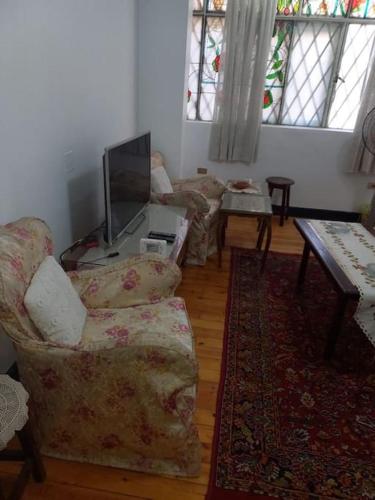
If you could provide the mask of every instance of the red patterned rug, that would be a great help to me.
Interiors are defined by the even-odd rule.
[[[207,500],[235,500],[276,497],[297,500],[339,498],[352,499],[375,499],[375,350],[355,323],[348,317],[338,342],[333,360],[329,364],[323,360],[325,342],[335,306],[336,295],[319,264],[312,259],[309,265],[303,294],[294,294],[300,256],[270,253],[264,275],[259,274],[259,255],[254,251],[233,248],[221,377],[218,399],[211,474]]]

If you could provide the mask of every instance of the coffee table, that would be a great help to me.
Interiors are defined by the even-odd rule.
[[[218,259],[218,266],[222,267],[222,249],[225,244],[225,230],[229,216],[234,215],[242,217],[249,217],[256,218],[260,221],[259,230],[259,234],[256,248],[261,251],[265,233],[267,233],[266,242],[262,260],[261,269],[263,270],[265,265],[272,238],[272,214],[273,216],[271,201],[270,197],[262,194],[237,193],[226,191],[223,195],[219,212],[219,221],[217,235]]]
[[[98,230],[96,234],[99,245],[93,248],[88,248],[85,242],[85,238],[76,242],[62,253],[60,257],[60,262],[65,271],[69,271],[95,268],[98,266],[104,266],[116,263],[127,258],[140,254],[140,238],[147,238],[149,231],[174,233],[176,236],[174,243],[167,245],[168,258],[182,266],[185,257],[187,246],[187,237],[192,221],[192,216],[185,207],[167,206],[155,204],[149,204],[143,213],[144,219],[133,232],[129,234],[125,233],[109,247],[103,239],[103,230]],[[119,253],[114,257],[106,258],[109,254]]]
[[[352,283],[333,257],[320,237],[311,225],[308,220],[302,219],[295,219],[294,223],[305,242],[297,283],[297,289],[301,290],[305,278],[310,251],[313,253],[331,280],[338,294],[338,302],[332,326],[329,332],[324,355],[325,359],[329,360],[332,356],[334,352],[337,339],[340,333],[345,314],[346,308],[349,300],[358,300],[360,296],[357,287]]]

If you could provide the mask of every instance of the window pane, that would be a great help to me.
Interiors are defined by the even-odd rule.
[[[304,0],[303,14],[310,16],[310,15],[317,16],[346,16],[347,12],[347,8],[350,0]]]
[[[198,90],[199,63],[200,59],[201,41],[202,18],[197,16],[192,16],[192,29],[191,36],[190,57],[189,74],[188,85],[188,93],[187,100],[188,98],[187,111],[187,118],[192,120],[196,119],[196,109]]]
[[[374,40],[375,30],[375,25],[363,25],[355,24],[349,26],[348,35],[345,47],[334,99],[329,117],[328,125],[330,128],[349,129],[354,129],[355,124],[359,109],[361,95],[367,71],[370,64],[371,51]]]
[[[354,0],[353,3],[352,11],[351,16],[353,17],[368,18],[374,18],[375,16],[375,0]]]
[[[281,99],[285,83],[285,72],[289,53],[290,37],[292,30],[292,23],[284,21],[276,21],[275,27],[271,43],[270,55],[267,66],[263,112],[263,122],[273,124],[277,123],[280,109]]]
[[[291,15],[298,14],[299,10],[300,2],[300,0],[278,0],[277,5],[277,14],[280,15]]]
[[[202,10],[203,8],[203,0],[193,0],[193,10]]]
[[[227,5],[227,0],[209,0],[208,9],[208,10],[215,11],[226,11]]]
[[[296,23],[294,27],[293,45],[291,51],[282,116],[282,124],[315,127],[322,126],[322,121],[332,69],[337,47],[341,26],[334,23],[326,24],[318,22],[312,23]]]
[[[209,17],[207,20],[207,24],[205,44],[205,56],[204,60],[201,87],[200,116],[201,120],[212,120],[213,116],[214,99],[216,91],[216,87],[217,83],[221,60],[221,50],[223,35],[224,21],[224,17]]]

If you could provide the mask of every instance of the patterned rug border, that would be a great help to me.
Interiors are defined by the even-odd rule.
[[[218,448],[220,432],[220,427],[222,411],[222,405],[224,393],[224,388],[226,379],[228,356],[228,351],[227,347],[228,343],[230,314],[233,297],[233,286],[235,278],[234,265],[236,255],[241,254],[245,254],[250,250],[238,247],[231,247],[230,272],[228,283],[228,292],[226,306],[222,353],[222,357],[220,373],[220,378],[217,395],[215,417],[214,434],[212,446],[211,466],[206,500],[264,500],[272,498],[268,496],[252,494],[247,492],[243,492],[230,490],[226,490],[216,487],[215,480],[217,470]],[[285,255],[299,255],[290,253]],[[273,253],[279,252],[270,252],[269,255]]]

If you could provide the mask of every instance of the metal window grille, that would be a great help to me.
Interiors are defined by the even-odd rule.
[[[275,26],[272,38],[265,83],[263,122],[268,124],[345,129],[353,129],[359,108],[361,94],[374,53],[375,33],[375,0],[278,0]],[[225,20],[226,0],[194,0],[192,27],[187,116],[189,120],[212,121],[218,73],[220,67],[221,47]]]

